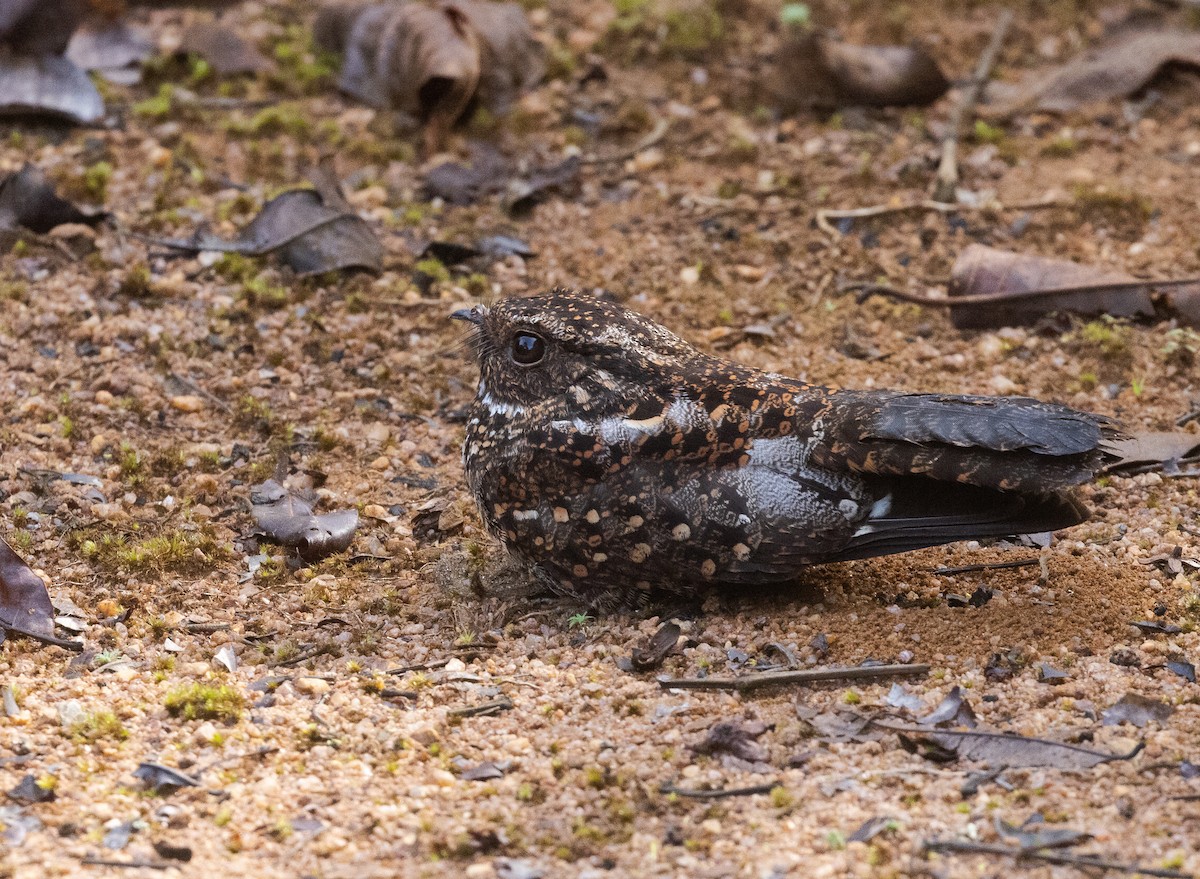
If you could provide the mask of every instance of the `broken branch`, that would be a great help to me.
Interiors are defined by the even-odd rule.
[[[774,672],[733,678],[682,678],[678,679],[660,678],[659,683],[662,689],[694,689],[733,690],[744,692],[775,685],[851,680],[867,680],[912,675],[923,675],[929,672],[931,666],[924,664],[894,664],[888,665]]]

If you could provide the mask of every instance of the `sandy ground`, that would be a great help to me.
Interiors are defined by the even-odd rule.
[[[419,167],[375,115],[320,87],[305,95],[289,81],[241,84],[233,97],[274,97],[308,123],[279,134],[225,135],[256,110],[178,106],[162,119],[131,112],[158,84],[108,89],[125,122],[112,130],[17,129],[0,152],[5,170],[31,160],[80,198],[84,169],[103,159],[113,166],[104,203],[116,218],[79,260],[37,240],[2,259],[0,326],[0,529],[86,624],[84,656],[12,638],[0,653],[0,682],[12,688],[18,710],[0,722],[0,785],[9,790],[29,773],[55,790],[53,802],[6,806],[3,869],[12,876],[750,876],[1070,876],[1078,871],[987,856],[925,856],[922,842],[936,838],[997,842],[996,818],[1018,825],[1032,815],[1095,836],[1076,850],[1147,866],[1200,874],[1200,805],[1183,761],[1200,762],[1200,689],[1161,665],[1200,657],[1196,569],[1175,575],[1143,562],[1176,546],[1200,556],[1195,478],[1113,477],[1084,490],[1096,516],[1044,549],[966,544],[805,572],[795,590],[708,597],[701,608],[662,607],[594,619],[568,602],[529,594],[524,576],[504,571],[465,494],[458,450],[476,375],[448,313],[471,302],[563,285],[602,288],[701,345],[747,363],[831,384],[1042,396],[1117,417],[1134,429],[1167,429],[1200,398],[1194,370],[1168,347],[1172,324],[1048,323],[1041,328],[959,333],[939,311],[838,293],[841,281],[880,280],[917,292],[942,289],[956,254],[973,241],[1165,277],[1200,273],[1195,217],[1200,169],[1200,82],[1182,73],[1161,84],[1147,107],[1101,104],[1066,118],[1029,114],[1000,127],[999,144],[965,143],[964,186],[1010,203],[1054,197],[1064,206],[1041,211],[883,216],[834,239],[814,226],[814,210],[923,199],[955,92],[928,109],[771,119],[744,86],[762,64],[758,12],[727,16],[725,46],[700,63],[653,57],[632,65],[601,54],[608,81],[577,84],[612,13],[608,4],[554,2],[534,15],[540,34],[580,66],[535,92],[493,136],[514,154],[553,162],[571,142],[609,161],[586,165],[579,195],[553,198],[519,221],[494,204],[452,209],[421,201]],[[791,653],[801,667],[899,661],[930,664],[930,674],[901,681],[929,710],[958,685],[986,727],[1122,753],[1144,741],[1136,758],[1085,770],[1013,769],[964,796],[960,788],[978,764],[929,762],[886,735],[874,742],[828,741],[805,718],[835,710],[908,716],[884,703],[894,680],[730,693],[672,691],[617,664],[676,610],[685,637],[657,674],[733,674]],[[383,276],[297,281],[268,260],[253,262],[246,282],[191,258],[168,258],[130,233],[185,236],[205,217],[229,235],[321,153],[331,153],[355,205],[379,232],[388,253]],[[327,509],[357,505],[364,519],[350,553],[292,571],[278,550],[251,576],[249,486],[272,474],[280,455],[317,480]],[[965,77],[990,33],[996,9],[828,3],[814,10],[856,41],[926,40],[952,77]],[[1071,56],[1106,20],[1099,6],[1020,4],[999,76]],[[538,254],[416,290],[414,240],[468,241],[492,232],[521,236]],[[717,721],[763,721],[766,759],[751,765],[693,751]],[[300,4],[249,3],[229,16],[264,46],[283,41]],[[1105,727],[1097,716],[1128,692],[1173,705],[1165,721]],[[149,760],[197,775],[200,785],[154,796],[131,773]],[[172,715],[167,704],[194,683],[227,710],[210,720]],[[703,801],[659,792],[668,782],[691,790],[779,784],[771,793]],[[944,576],[930,569],[1033,557],[1039,566]],[[621,159],[662,118],[670,127],[655,148]],[[1155,619],[1182,627],[1176,635],[1143,634],[1129,622]],[[846,842],[866,820],[894,819],[868,842]],[[504,774],[475,782],[458,776],[488,760]],[[994,597],[981,607],[950,605],[983,585]],[[165,865],[165,869],[86,865],[87,857]],[[1005,681],[984,673],[994,653],[1015,669]],[[456,712],[503,700],[512,707],[481,717]],[[603,120],[595,138],[577,123],[577,109]],[[154,15],[168,35],[192,12]],[[99,488],[53,478],[61,472],[96,475]],[[1067,673],[1061,684],[1039,682],[1042,662]]]

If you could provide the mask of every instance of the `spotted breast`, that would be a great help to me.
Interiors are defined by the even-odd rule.
[[[833,390],[753,369],[703,353],[656,323],[606,300],[564,289],[454,313],[471,324],[481,375],[462,450],[468,482],[488,529],[553,587],[600,608],[627,604],[653,589],[692,594],[708,586],[791,580],[803,566],[894,553],[971,538],[1055,530],[1084,521],[1087,512],[1068,489],[1091,478],[1106,459],[1105,443],[1119,434],[1106,418],[1031,399]]]

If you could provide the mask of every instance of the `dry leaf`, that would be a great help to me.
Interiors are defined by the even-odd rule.
[[[313,514],[313,499],[291,493],[275,480],[268,480],[251,490],[252,515],[267,538],[284,546],[296,548],[304,561],[311,562],[346,549],[352,540],[360,519],[356,510],[344,510],[319,515]]]
[[[1170,28],[1150,30],[1127,28],[1069,62],[1031,75],[1004,104],[994,111],[999,115],[1008,115],[1030,109],[1054,112],[1067,112],[1089,103],[1129,96],[1145,88],[1170,65],[1200,67],[1200,33]]]
[[[847,106],[895,106],[928,104],[943,96],[950,84],[933,58],[920,46],[863,46],[845,43],[816,32],[808,31],[796,35],[785,43],[779,52],[776,88],[778,101],[785,112],[793,112],[806,108],[833,108]]]
[[[141,63],[156,53],[156,45],[145,33],[120,21],[97,21],[76,31],[67,48],[66,57],[82,69],[97,72],[108,80],[121,85],[132,85],[141,81]]]
[[[1106,467],[1107,472],[1155,469],[1168,462],[1176,462],[1194,455],[1200,455],[1200,434],[1177,431],[1146,432],[1107,442],[1106,447],[1109,452],[1118,457],[1116,461]]]
[[[11,48],[14,52],[28,56],[61,56],[67,47],[72,35],[82,18],[85,6],[84,0],[1,0],[0,5],[0,46]]]
[[[905,727],[875,722],[879,727],[897,732],[900,736],[901,743],[907,750],[920,753],[929,759],[944,762],[960,759],[986,763],[992,766],[1023,767],[1056,767],[1062,769],[1087,769],[1106,762],[1130,759],[1142,750],[1143,745],[1138,745],[1130,753],[1122,755],[1096,751],[1069,744],[997,732],[930,730],[920,727]]]
[[[215,21],[193,23],[184,30],[177,52],[197,56],[205,60],[218,75],[227,76],[273,71],[276,65],[264,56],[253,46],[224,24]]]
[[[630,666],[632,670],[642,672],[657,669],[662,663],[667,655],[674,650],[682,631],[679,626],[671,621],[662,625],[647,641],[645,645],[636,647],[631,651]]]
[[[523,10],[517,4],[448,0],[431,4],[416,2],[324,7],[314,27],[319,46],[345,54],[338,84],[342,91],[374,107],[397,110],[420,120],[425,126],[425,149],[429,155],[441,148],[449,131],[474,101],[496,114],[506,111],[517,95],[536,84],[543,72],[540,47],[533,37]]]
[[[39,234],[43,234],[60,225],[78,223],[94,227],[108,215],[104,213],[85,213],[71,203],[58,196],[54,187],[36,166],[26,164],[20,171],[9,175],[0,181],[0,231],[24,228]]]
[[[87,73],[66,58],[56,55],[33,56],[10,54],[0,50],[0,116],[44,115],[80,124],[91,124],[101,119],[105,112],[103,100]]]
[[[1167,703],[1134,693],[1127,693],[1117,702],[1103,712],[1101,717],[1103,725],[1112,726],[1127,722],[1140,729],[1152,721],[1162,724],[1174,714],[1174,707]]]
[[[254,256],[275,253],[298,274],[305,275],[348,269],[362,269],[378,273],[382,270],[383,248],[371,227],[352,210],[341,193],[336,180],[326,169],[314,169],[309,175],[316,188],[292,190],[281,194],[264,205],[263,210],[231,241],[214,235],[202,227],[186,240],[156,239],[153,243],[181,250],[231,252]]]
[[[42,642],[60,646],[77,647],[76,643],[63,641],[54,636],[54,610],[45,584],[6,542],[0,538],[0,642],[9,632],[23,634]]]
[[[1189,323],[1200,325],[1200,281],[1160,282],[1139,280],[1128,275],[1060,259],[1015,253],[972,243],[962,251],[953,268],[948,293],[951,300],[971,296],[972,302],[950,306],[951,321],[960,329],[1031,324],[1048,313],[1064,311],[1087,315],[1102,314],[1127,317],[1157,317],[1159,306]]]

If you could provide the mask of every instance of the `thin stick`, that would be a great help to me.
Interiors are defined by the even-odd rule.
[[[131,861],[124,861],[88,856],[81,860],[82,865],[137,869],[147,868],[158,870],[165,870],[172,866],[178,865],[163,861],[159,862],[139,860]]]
[[[448,717],[464,718],[493,715],[514,708],[513,702],[507,696],[502,696],[496,700],[478,705],[454,709],[447,712]]]
[[[998,844],[977,843],[957,840],[933,841],[924,842],[924,851],[944,853],[983,854],[994,854],[1016,858],[1043,861],[1048,863],[1078,867],[1092,867],[1100,869],[1172,879],[1196,879],[1190,874],[1167,868],[1154,868],[1118,862],[1091,855],[1074,855],[1042,849],[1020,848]]]
[[[957,149],[963,125],[971,116],[981,96],[1013,19],[1012,9],[1005,8],[1001,12],[992,34],[991,40],[980,57],[972,80],[964,91],[951,117],[942,146],[941,157],[933,189],[933,200],[940,202],[953,201],[959,180]]]
[[[835,238],[841,237],[841,233],[828,222],[832,219],[852,219],[867,218],[911,211],[931,211],[943,213],[965,213],[983,211],[1016,210],[1035,210],[1065,206],[1069,203],[1054,199],[1040,199],[1040,200],[1007,204],[993,202],[977,205],[966,205],[932,200],[928,200],[896,205],[879,205],[850,209],[826,209],[818,210],[815,215],[816,225],[823,231]]]
[[[582,164],[589,165],[620,163],[628,160],[661,141],[668,131],[670,124],[669,119],[665,116],[659,118],[652,130],[632,147],[614,155],[605,157],[595,156],[588,157],[582,160]]]
[[[713,800],[734,797],[767,794],[776,788],[781,786],[779,781],[740,788],[714,789],[712,790],[679,788],[673,784],[663,784],[659,789],[660,793],[666,795],[674,795],[687,798],[707,800]]]
[[[895,664],[889,665],[787,671],[758,674],[733,678],[703,678],[659,679],[660,687],[664,689],[734,690],[744,692],[775,685],[851,680],[868,680],[890,677],[927,674],[931,668],[926,664]]]
[[[948,308],[962,305],[1007,304],[1073,294],[1133,291],[1160,288],[1200,285],[1200,276],[1179,279],[1161,280],[1139,280],[1045,288],[1012,292],[973,294],[940,298],[930,297],[889,286],[864,282],[847,284],[840,288],[842,292],[856,291],[858,300],[862,301],[873,294],[924,306]]]
[[[945,576],[991,570],[1012,569],[1036,565],[1040,562],[1038,558],[1016,560],[991,563],[985,563],[953,567],[939,567],[925,570],[933,574]]]

